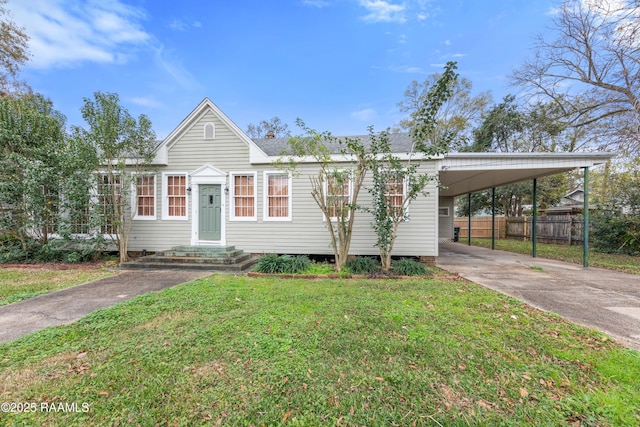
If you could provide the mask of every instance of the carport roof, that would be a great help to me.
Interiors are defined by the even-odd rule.
[[[442,196],[457,196],[518,182],[569,171],[579,168],[596,166],[604,163],[615,156],[615,153],[599,152],[597,153],[453,153],[447,154],[440,160],[438,165],[440,181],[442,188],[439,193]]]

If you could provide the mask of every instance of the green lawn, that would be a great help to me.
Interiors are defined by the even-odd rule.
[[[101,310],[70,326],[47,329],[0,347],[0,402],[75,403],[80,412],[0,413],[0,425],[110,425],[339,426],[441,425],[446,426],[620,426],[640,425],[640,353],[620,347],[603,335],[530,308],[517,301],[463,280],[304,280],[215,275],[160,292],[144,295],[109,309]]]
[[[589,252],[589,265],[634,274],[640,274],[640,256],[632,256],[620,254],[611,254],[601,253],[591,249]],[[537,256],[540,257],[554,259],[578,264],[582,264],[583,260],[583,246],[573,246],[537,243]],[[495,241],[495,248],[501,250],[525,254],[532,254],[532,244],[530,241],[524,242],[520,240],[505,239]],[[491,239],[472,238],[472,245],[491,248]],[[466,237],[460,240],[460,244],[467,244]]]
[[[114,274],[105,270],[51,270],[40,268],[21,268],[17,269],[9,268],[0,268],[0,306],[23,300],[31,297],[76,285]]]

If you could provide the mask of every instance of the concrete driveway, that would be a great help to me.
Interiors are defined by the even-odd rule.
[[[186,271],[146,271],[126,271],[115,275],[51,293],[42,295],[19,302],[0,307],[0,343],[13,340],[46,327],[62,325],[71,323],[98,309],[109,307],[118,303],[132,298],[137,295],[160,290],[201,277],[211,274],[210,272]]]
[[[567,319],[579,324],[596,328],[629,347],[640,350],[640,275],[632,275],[593,267],[585,268],[579,265],[501,251],[469,246],[462,243],[449,243],[440,245],[440,252],[437,262],[438,267],[460,275],[469,280],[518,299],[542,310],[556,313]]]

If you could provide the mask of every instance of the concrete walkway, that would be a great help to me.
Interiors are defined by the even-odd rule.
[[[163,289],[201,277],[211,274],[210,272],[178,271],[125,271],[110,277],[97,280],[73,287],[32,298],[19,302],[0,307],[0,343],[13,340],[46,327],[69,324],[98,309],[109,307],[138,295]]]
[[[625,345],[640,351],[640,275],[632,275],[593,267],[585,268],[579,265],[501,251],[469,246],[462,243],[448,243],[440,246],[440,252],[437,263],[438,267],[456,273],[469,280],[505,294],[519,299],[539,309],[556,313],[573,322],[598,329]]]

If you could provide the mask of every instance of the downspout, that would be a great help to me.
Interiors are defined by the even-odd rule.
[[[495,217],[496,213],[495,204],[495,187],[493,187],[492,190],[492,232],[491,249],[495,251]]]
[[[533,180],[533,202],[532,225],[532,257],[536,258],[537,254],[537,180],[535,177]]]
[[[468,193],[468,246],[471,246],[471,199],[471,193]]]

